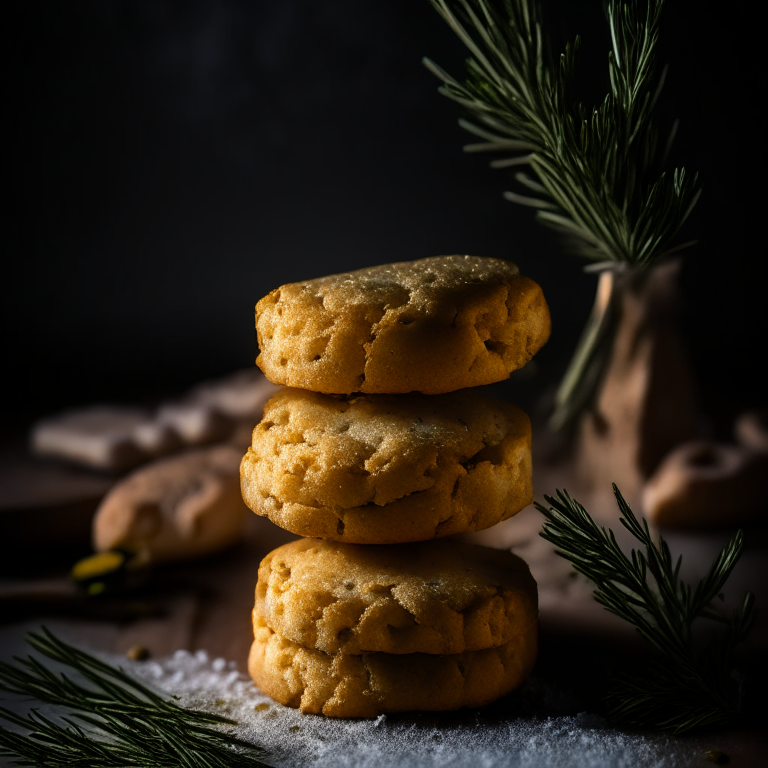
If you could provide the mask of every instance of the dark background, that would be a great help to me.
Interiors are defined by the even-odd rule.
[[[553,314],[554,337],[540,355],[527,394],[546,392],[561,373],[591,304],[595,278],[582,274],[580,260],[563,253],[556,237],[533,222],[532,212],[501,200],[509,176],[487,168],[485,157],[460,152],[468,137],[458,127],[459,108],[437,93],[437,81],[419,63],[425,54],[458,77],[463,71],[464,48],[425,0],[200,0],[196,2],[152,0],[10,0],[2,4],[5,65],[4,169],[6,216],[2,290],[7,427],[66,407],[95,401],[140,402],[177,393],[200,380],[251,365],[256,353],[252,306],[261,296],[282,283],[384,262],[458,252],[509,258],[543,286]],[[764,257],[765,180],[762,31],[738,6],[670,0],[662,28],[662,61],[671,65],[659,112],[662,132],[681,119],[673,161],[704,174],[705,194],[679,240],[698,238],[701,244],[688,252],[682,282],[685,300],[684,324],[709,411],[717,415],[757,402],[767,389],[757,367],[766,350],[766,299],[757,270]],[[549,0],[545,5],[547,29],[558,44],[578,32],[582,35],[583,98],[594,102],[607,90],[607,30],[600,1]]]

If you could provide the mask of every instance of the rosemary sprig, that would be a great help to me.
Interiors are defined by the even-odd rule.
[[[18,766],[76,766],[80,768],[103,768],[107,766],[121,766],[207,768],[266,767],[263,750],[211,726],[233,725],[236,721],[214,714],[185,709],[157,694],[124,672],[58,639],[43,627],[40,633],[30,633],[26,640],[40,654],[71,669],[85,679],[86,685],[63,673],[56,674],[35,657],[15,658],[16,664],[0,663],[0,690],[64,708],[65,713],[57,715],[63,725],[32,709],[25,717],[0,706],[0,718],[28,732],[22,733],[0,727],[0,755],[15,758]]]
[[[601,103],[591,109],[571,97],[580,38],[567,45],[556,63],[551,57],[543,35],[540,8],[534,0],[431,0],[432,4],[469,50],[466,79],[461,83],[425,57],[424,63],[443,83],[439,92],[460,104],[470,116],[459,124],[481,141],[464,146],[465,152],[498,152],[507,156],[490,163],[493,168],[513,168],[519,191],[506,191],[505,199],[536,209],[536,219],[564,234],[575,251],[592,261],[589,271],[638,269],[693,243],[672,247],[671,243],[698,200],[700,189],[698,178],[679,167],[670,172],[663,170],[676,129],[676,123],[664,145],[660,144],[652,115],[666,74],[656,77],[656,57],[663,0],[646,0],[644,13],[636,0],[609,0],[607,7],[612,46],[608,56],[609,91]],[[610,281],[609,301],[598,303],[581,339],[558,392],[551,424],[557,429],[572,420],[590,400],[608,356],[604,348],[612,339],[615,319],[613,310],[615,281]]]
[[[555,545],[557,554],[568,560],[595,585],[594,598],[608,610],[635,626],[640,635],[653,646],[657,656],[643,676],[617,675],[608,697],[609,712],[614,719],[635,725],[655,727],[677,733],[707,725],[725,724],[739,714],[741,691],[730,689],[729,678],[734,649],[748,634],[754,619],[754,597],[749,592],[729,619],[711,606],[740,557],[743,547],[743,534],[738,530],[715,559],[705,577],[693,588],[679,578],[682,555],[674,563],[667,543],[660,536],[658,545],[652,540],[647,523],[639,522],[615,485],[614,492],[621,515],[620,522],[645,547],[645,552],[633,549],[629,558],[621,550],[612,531],[596,524],[584,508],[564,491],[558,491],[555,497],[544,496],[549,508],[537,503],[536,507],[547,518],[540,536]],[[692,624],[699,616],[725,624],[725,632],[699,654],[693,648]]]

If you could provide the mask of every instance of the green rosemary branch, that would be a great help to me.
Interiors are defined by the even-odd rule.
[[[644,13],[637,0],[609,0],[607,10],[612,46],[608,56],[609,91],[601,103],[591,109],[571,98],[580,38],[567,45],[556,63],[551,57],[543,35],[539,5],[533,0],[431,0],[432,4],[469,50],[466,79],[461,83],[425,57],[424,63],[443,83],[439,92],[460,104],[470,116],[459,124],[481,141],[464,146],[466,152],[492,152],[507,155],[491,163],[492,168],[513,168],[518,190],[504,193],[507,200],[535,208],[537,220],[561,232],[577,252],[592,261],[589,271],[641,268],[692,243],[672,247],[671,242],[699,199],[699,180],[682,169],[663,170],[676,128],[661,147],[652,116],[665,76],[656,77],[656,53],[663,0],[646,0]],[[603,312],[592,315],[557,395],[552,424],[556,429],[571,421],[590,400],[608,356],[604,353],[613,336],[613,285]]]
[[[263,750],[211,726],[233,725],[236,721],[214,714],[185,709],[163,698],[121,670],[65,643],[44,628],[40,633],[29,633],[27,641],[40,654],[71,669],[85,680],[84,684],[63,673],[56,674],[35,657],[15,658],[16,664],[0,663],[0,690],[64,708],[66,712],[56,715],[63,725],[32,709],[25,717],[0,706],[0,718],[27,732],[22,733],[0,726],[0,755],[14,758],[18,766],[76,766],[80,768],[102,768],[106,766],[121,766],[207,768],[261,768],[265,766]]]
[[[594,260],[641,265],[661,256],[699,198],[698,179],[677,168],[670,174],[661,169],[668,148],[659,147],[652,116],[664,80],[655,78],[659,20],[664,0],[648,0],[644,15],[636,1],[610,0],[607,11],[612,43],[608,58],[610,90],[600,105],[590,109],[570,97],[580,39],[566,46],[556,66],[550,59],[543,36],[538,5],[532,0],[506,0],[494,4],[486,0],[430,0],[470,51],[465,82],[458,82],[427,58],[423,63],[445,83],[439,91],[467,109],[475,121],[462,120],[460,125],[483,141],[464,147],[469,152],[493,151],[511,155],[491,165],[497,169],[529,164],[537,179],[519,171],[514,178],[527,190],[525,195],[508,191],[509,200],[537,208],[537,218],[576,239],[581,254]]]
[[[540,536],[555,545],[557,554],[568,560],[595,585],[594,596],[606,609],[635,626],[640,635],[653,646],[657,656],[643,676],[618,675],[608,696],[609,712],[614,719],[636,725],[654,727],[678,733],[706,725],[723,724],[733,719],[740,711],[739,691],[730,690],[729,678],[734,649],[748,634],[754,619],[754,597],[748,592],[730,619],[723,616],[712,605],[740,557],[743,547],[742,531],[737,532],[714,560],[706,576],[693,588],[679,578],[682,556],[674,563],[667,543],[660,536],[658,545],[653,542],[646,521],[639,522],[615,485],[614,492],[622,516],[619,521],[645,547],[645,552],[633,549],[629,558],[622,552],[612,531],[596,524],[584,508],[564,491],[558,491],[555,497],[544,496],[549,508],[537,503],[536,507],[547,518]],[[725,632],[700,654],[694,651],[691,627],[700,616],[725,624]]]

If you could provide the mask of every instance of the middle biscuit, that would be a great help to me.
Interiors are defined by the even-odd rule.
[[[363,544],[383,544],[419,541],[490,527],[518,512],[532,501],[531,457],[530,450],[531,430],[529,418],[516,406],[467,391],[435,396],[414,394],[341,397],[288,388],[277,393],[265,406],[263,421],[254,429],[252,444],[240,465],[243,499],[252,510],[295,534]]]

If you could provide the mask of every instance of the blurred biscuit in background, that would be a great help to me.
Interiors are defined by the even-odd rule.
[[[173,457],[159,460],[134,472],[116,484],[104,498],[93,521],[93,546],[98,551],[123,549],[144,555],[151,562],[164,562],[197,557],[224,549],[241,538],[250,513],[240,497],[239,480],[240,451],[232,445],[220,445],[214,447],[189,451]]]

